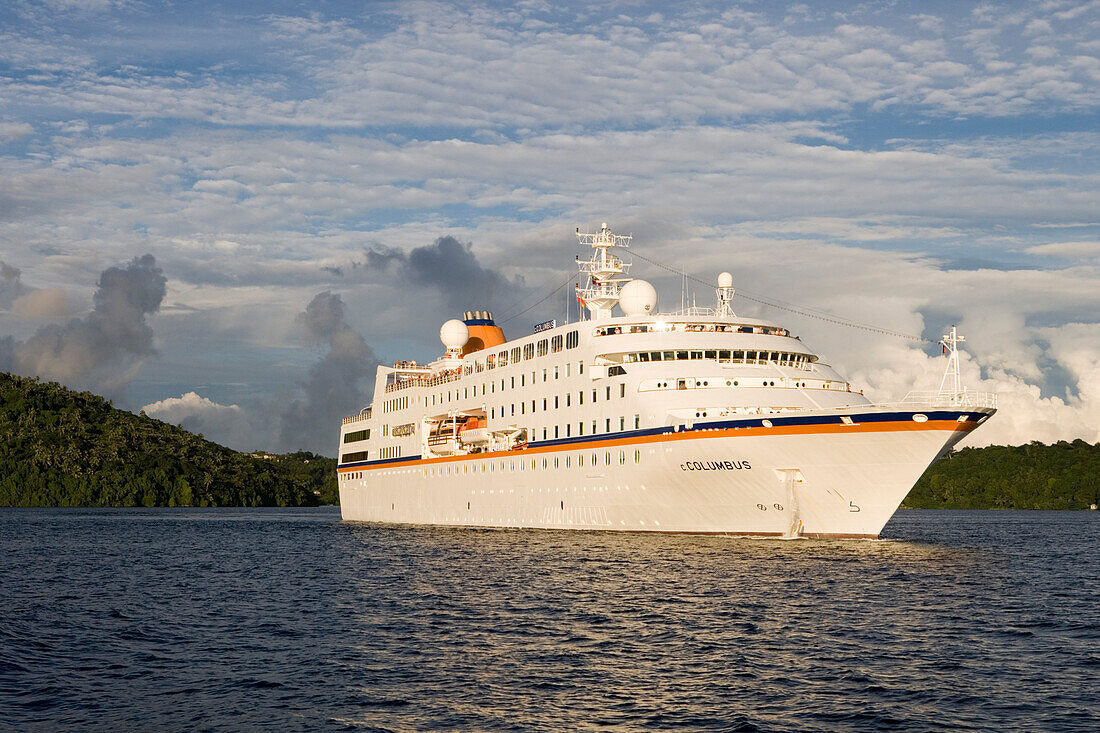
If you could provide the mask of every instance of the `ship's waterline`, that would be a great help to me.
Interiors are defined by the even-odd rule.
[[[576,296],[591,318],[567,325],[541,324],[532,335],[508,342],[488,311],[471,311],[440,329],[446,354],[428,366],[405,362],[378,369],[373,404],[342,422],[339,471],[342,517],[349,520],[469,526],[708,533],[771,536],[876,537],[924,469],[995,411],[995,396],[967,392],[958,384],[956,333],[944,339],[951,356],[940,392],[910,396],[896,406],[874,406],[787,330],[773,323],[736,316],[729,305],[734,290],[728,272],[719,277],[717,308],[659,314],[651,285],[621,276],[628,266],[609,252],[628,243],[604,226],[598,234],[580,235],[596,252],[581,268],[590,281]]]

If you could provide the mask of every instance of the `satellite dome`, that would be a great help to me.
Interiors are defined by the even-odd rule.
[[[469,338],[469,331],[467,326],[463,321],[456,319],[452,319],[445,322],[440,329],[440,339],[444,346],[449,350],[459,350],[466,344]]]
[[[732,275],[728,272],[722,272],[718,277],[718,286],[722,288],[732,287],[733,283]]]
[[[647,281],[636,279],[624,285],[620,292],[619,305],[624,315],[631,316],[647,315],[655,312],[658,298],[655,288]]]

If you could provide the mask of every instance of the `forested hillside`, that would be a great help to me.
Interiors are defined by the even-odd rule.
[[[117,409],[95,394],[71,391],[56,384],[0,373],[0,506],[201,506],[308,506],[338,501],[334,460],[307,453],[273,456],[238,453],[172,425]]]
[[[983,509],[1087,509],[1090,504],[1100,504],[1100,445],[1076,440],[1047,445],[1036,442],[1021,446],[992,446],[981,448],[964,448],[946,456],[932,466],[918,482],[904,502],[904,506],[912,508]]]

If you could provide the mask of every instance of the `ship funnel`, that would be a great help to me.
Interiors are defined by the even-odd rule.
[[[469,338],[462,350],[462,356],[479,351],[501,345],[506,341],[502,329],[494,323],[492,312],[487,310],[464,311],[463,322],[469,332]]]

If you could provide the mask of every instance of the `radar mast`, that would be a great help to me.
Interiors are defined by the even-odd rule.
[[[600,231],[596,233],[581,233],[578,227],[576,233],[581,244],[591,246],[594,251],[591,259],[586,261],[577,260],[580,272],[588,275],[588,281],[585,287],[577,289],[577,301],[590,311],[592,320],[603,320],[611,317],[613,308],[619,301],[621,283],[629,282],[631,278],[621,277],[630,265],[609,252],[615,247],[628,247],[632,236],[614,235],[606,223],[602,223]]]

